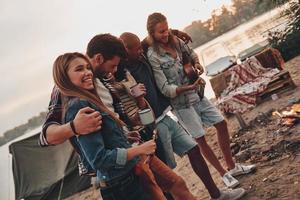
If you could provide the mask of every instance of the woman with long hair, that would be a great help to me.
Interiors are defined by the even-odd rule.
[[[55,83],[64,97],[64,118],[66,123],[69,122],[72,129],[72,121],[80,109],[86,107],[90,107],[100,112],[102,116],[102,126],[101,130],[85,135],[76,136],[84,156],[92,167],[97,170],[97,176],[100,181],[100,190],[104,200],[128,200],[149,199],[151,195],[144,193],[135,170],[139,160],[139,156],[146,155],[152,155],[155,151],[156,145],[154,140],[150,140],[137,146],[131,147],[122,129],[125,124],[119,119],[115,113],[111,111],[106,107],[98,96],[96,91],[92,68],[90,62],[83,54],[77,53],[67,53],[58,57],[54,63],[53,68],[53,75]],[[195,200],[193,196],[188,190],[183,180],[179,179],[178,185],[182,188],[181,192],[176,199],[186,199]],[[171,187],[177,184],[177,179],[174,183],[166,182]],[[157,159],[154,155],[153,159]],[[170,189],[175,191],[175,188]]]
[[[142,190],[136,176],[133,171],[135,166],[138,161],[138,155],[150,154],[155,151],[156,146],[154,141],[149,141],[141,145],[132,148],[128,143],[124,135],[119,127],[124,123],[116,117],[117,116],[105,107],[95,91],[93,74],[91,66],[88,59],[83,55],[79,53],[67,53],[57,58],[53,66],[53,75],[55,83],[65,97],[64,102],[64,118],[66,122],[72,121],[77,113],[81,108],[89,106],[100,111],[103,119],[103,125],[101,130],[91,134],[77,137],[79,143],[85,156],[94,169],[97,169],[97,175],[101,182],[107,185],[102,185],[101,193],[104,200],[117,199],[150,199]]]

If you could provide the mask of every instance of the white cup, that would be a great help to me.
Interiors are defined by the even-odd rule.
[[[271,99],[275,101],[276,100],[279,98],[277,94],[272,94],[271,97]]]
[[[141,110],[138,112],[140,119],[140,120],[143,126],[144,125],[148,125],[154,122],[155,120],[151,109],[143,109],[145,110]]]

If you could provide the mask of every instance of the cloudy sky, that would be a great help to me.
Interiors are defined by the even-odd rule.
[[[143,0],[84,0],[53,0],[49,1],[43,0],[0,0],[0,68],[1,72],[0,85],[1,96],[0,101],[0,135],[6,130],[25,122],[31,117],[46,109],[47,107],[51,90],[53,84],[51,70],[53,61],[59,54],[72,51],[84,52],[87,43],[95,34],[109,32],[117,36],[126,31],[134,32],[142,38],[146,36],[146,20],[148,15],[154,12],[161,12],[167,16],[170,27],[174,28],[181,29],[190,24],[193,20],[206,19],[210,16],[211,11],[219,7],[223,4],[229,4],[231,0],[190,0],[186,1],[172,0],[153,0],[149,1]]]

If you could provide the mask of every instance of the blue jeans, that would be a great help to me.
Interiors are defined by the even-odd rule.
[[[133,174],[126,176],[123,180],[122,180],[110,187],[102,188],[100,190],[103,200],[151,200],[150,196],[144,192],[137,176]]]

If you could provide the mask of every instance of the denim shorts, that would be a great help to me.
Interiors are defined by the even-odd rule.
[[[209,127],[214,125],[224,120],[224,118],[218,109],[205,97],[202,100],[186,108],[176,109],[172,110],[172,111],[179,121],[187,130],[194,138],[198,138],[204,136],[205,134],[204,126]]]
[[[162,120],[157,123],[157,128],[159,137],[162,143],[162,146],[164,151],[166,163],[170,168],[174,168],[176,167],[176,163],[174,155],[174,152],[179,156],[181,157],[187,153],[190,150],[197,145],[197,143],[193,138],[193,137],[186,132],[177,122],[172,119],[167,114]]]

